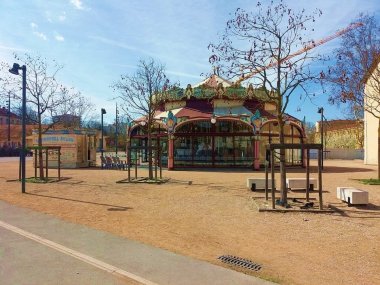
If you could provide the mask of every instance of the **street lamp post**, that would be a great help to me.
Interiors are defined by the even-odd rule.
[[[22,72],[22,148],[20,153],[21,167],[21,175],[22,189],[22,193],[25,193],[25,185],[26,171],[25,167],[26,145],[26,66],[24,65],[20,67],[20,65],[16,63],[14,63],[12,68],[8,70],[10,71],[9,72],[15,75],[19,75],[19,71],[21,68]]]
[[[9,95],[8,100],[8,141],[9,145],[11,141],[10,134],[10,122],[11,118],[9,117],[11,117],[10,108],[10,92],[7,94]]]
[[[101,110],[101,156],[103,157],[104,150],[103,149],[103,134],[104,136],[103,131],[103,115],[106,114],[106,111],[103,107]],[[103,162],[101,165],[101,168],[103,168]]]
[[[116,105],[116,112],[115,125],[116,123],[115,130],[115,147],[116,155],[117,157],[118,151],[118,113],[117,102]]]
[[[318,113],[322,114],[321,115],[321,123],[320,127],[321,137],[322,150],[321,161],[321,167],[323,170],[323,162],[324,158],[323,160],[324,146],[324,138],[323,140],[324,133],[323,124],[324,114],[323,116],[324,109],[325,108],[322,107],[318,108]]]

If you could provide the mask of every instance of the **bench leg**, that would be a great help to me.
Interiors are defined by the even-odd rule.
[[[256,191],[256,184],[254,183],[252,183],[251,187],[251,191],[254,192]]]

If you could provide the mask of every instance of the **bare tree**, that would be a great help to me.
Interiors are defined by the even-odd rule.
[[[209,61],[218,66],[219,70],[230,78],[242,77],[236,83],[252,78],[254,84],[258,87],[263,87],[268,100],[277,103],[277,117],[279,132],[279,142],[283,145],[285,141],[284,134],[285,112],[291,97],[297,89],[308,95],[305,84],[315,78],[310,72],[309,63],[317,57],[311,56],[304,47],[312,45],[313,41],[305,40],[308,31],[307,26],[315,21],[316,17],[321,16],[321,10],[316,10],[310,15],[305,15],[305,10],[295,11],[281,1],[276,5],[272,1],[266,8],[259,1],[255,8],[255,12],[248,12],[241,9],[237,9],[232,20],[228,21],[220,43],[208,45],[212,53]],[[287,206],[285,151],[281,149],[280,155],[281,189],[281,204]],[[293,54],[297,52],[297,57]]]
[[[380,50],[380,27],[374,16],[365,15],[361,14],[354,22],[362,22],[362,26],[347,33],[343,36],[340,47],[334,51],[335,56],[335,64],[329,67],[324,80],[325,86],[330,92],[329,100],[331,104],[343,104],[348,107],[347,110],[353,118],[358,119],[362,118],[365,110],[379,120],[378,153],[378,177],[380,180],[380,70],[379,66]],[[366,92],[366,90],[371,90],[371,92]]]
[[[120,80],[113,85],[114,90],[119,92],[119,98],[125,102],[122,106],[124,111],[132,117],[140,119],[145,122],[145,126],[147,134],[148,146],[149,179],[153,179],[152,147],[152,130],[154,123],[154,116],[159,104],[157,97],[161,93],[168,88],[169,81],[165,73],[165,67],[151,58],[147,60],[140,60],[135,73],[131,75],[122,75]]]
[[[27,71],[26,78],[27,100],[28,110],[32,110],[35,112],[28,112],[34,116],[27,117],[27,121],[37,124],[38,132],[39,161],[40,179],[44,179],[42,151],[42,135],[55,125],[62,122],[59,120],[51,120],[55,116],[61,116],[67,114],[75,114],[80,112],[84,106],[82,106],[84,101],[80,94],[71,89],[64,86],[57,81],[57,74],[63,67],[54,60],[51,64],[44,58],[40,56],[34,56],[27,54],[21,56],[15,54],[15,60],[26,65]],[[9,65],[2,63],[2,71],[4,76],[2,79],[2,88],[14,94],[15,98],[21,101],[20,88],[22,86],[21,77],[12,76],[8,75]],[[91,105],[85,105],[86,108]]]

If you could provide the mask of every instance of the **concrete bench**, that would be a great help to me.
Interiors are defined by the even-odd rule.
[[[265,178],[247,178],[247,188],[253,191],[254,191],[257,189],[265,189]],[[268,189],[271,189],[272,182],[271,178],[268,178]],[[274,182],[276,183],[275,180]]]
[[[306,178],[287,178],[286,181],[286,187],[289,189],[306,189]],[[315,189],[317,184],[317,180],[314,178],[309,178],[309,190],[313,190]]]
[[[337,187],[337,198],[348,203],[349,205],[354,204],[363,205],[368,204],[369,200],[369,196],[367,191],[362,190],[351,187]]]

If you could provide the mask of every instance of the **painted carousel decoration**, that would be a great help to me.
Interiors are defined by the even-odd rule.
[[[276,104],[268,99],[263,88],[255,89],[251,83],[247,88],[237,85],[214,74],[205,80],[192,86],[188,84],[184,89],[177,87],[156,95],[155,99],[158,106],[154,118],[155,123],[152,132],[154,143],[159,145],[163,152],[161,156],[161,163],[170,169],[192,167],[226,167],[230,168],[237,167],[259,169],[265,160],[265,146],[269,143],[274,143],[278,141],[278,126],[276,116]],[[287,114],[285,129],[285,139],[287,143],[304,143],[305,135],[301,121]],[[145,145],[147,135],[139,123],[142,119],[138,119],[130,126],[129,141],[132,145]],[[298,165],[302,163],[303,154],[295,150],[287,154],[287,164]]]

